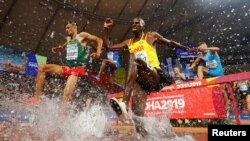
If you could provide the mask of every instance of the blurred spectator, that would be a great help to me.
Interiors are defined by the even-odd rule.
[[[185,81],[186,79],[186,78],[185,74],[180,72],[180,69],[176,66],[174,66],[173,72],[172,76],[174,84],[175,83],[180,83]]]
[[[248,80],[244,80],[242,81],[234,82],[234,83],[233,87],[235,91],[239,94],[241,99],[245,104],[248,111],[249,113],[250,111],[250,93],[249,89],[250,85],[250,81]]]

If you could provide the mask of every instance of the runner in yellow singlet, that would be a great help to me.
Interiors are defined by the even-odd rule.
[[[111,18],[107,18],[104,23],[104,45],[110,49],[122,49],[126,48],[129,50],[130,54],[129,68],[127,74],[126,82],[125,87],[125,93],[123,98],[123,102],[118,102],[116,98],[112,98],[110,102],[111,106],[116,113],[119,117],[119,119],[124,120],[124,116],[127,112],[128,102],[132,93],[133,93],[132,102],[132,112],[137,116],[144,116],[145,107],[146,105],[147,95],[152,91],[158,91],[166,85],[170,85],[172,82],[172,78],[167,78],[161,69],[156,50],[156,44],[162,44],[174,48],[179,48],[189,50],[189,48],[180,44],[176,42],[165,38],[156,32],[144,32],[145,27],[145,23],[143,19],[139,18],[134,18],[132,25],[132,32],[134,33],[134,37],[130,39],[124,41],[118,44],[111,46],[108,43],[108,31],[111,26],[112,28],[113,22]],[[145,131],[142,124],[134,118],[133,119],[135,122],[136,131],[143,136],[147,134],[147,131]]]

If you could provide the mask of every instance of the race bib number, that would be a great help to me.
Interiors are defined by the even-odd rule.
[[[147,63],[148,63],[148,60],[147,55],[145,51],[140,51],[142,52],[139,52],[135,54],[135,58],[138,59],[139,58],[143,60]]]
[[[214,60],[206,62],[206,67],[209,68],[217,68],[218,65],[216,61]]]
[[[77,60],[78,55],[78,51],[77,44],[69,44],[71,45],[67,45],[67,52],[66,59],[69,60]]]

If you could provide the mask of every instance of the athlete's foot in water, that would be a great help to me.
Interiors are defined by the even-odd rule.
[[[116,98],[112,98],[110,101],[110,105],[112,108],[116,113],[118,117],[118,120],[122,122],[122,123],[126,123],[126,124],[130,123],[128,116],[128,113],[126,108],[126,104],[123,102],[119,102]]]
[[[32,97],[28,98],[20,99],[17,101],[28,105],[35,106],[39,106],[40,104],[40,100],[39,99],[34,97]]]

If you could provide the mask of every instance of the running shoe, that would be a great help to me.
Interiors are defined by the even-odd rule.
[[[35,106],[39,106],[40,104],[40,103],[39,99],[38,99],[34,97],[29,97],[31,98],[27,98],[18,100],[18,102],[20,102],[28,105]]]
[[[124,102],[119,102],[116,98],[112,98],[110,101],[110,105],[117,115],[118,116],[118,120],[122,122],[126,122],[128,113],[127,114],[126,105]]]

